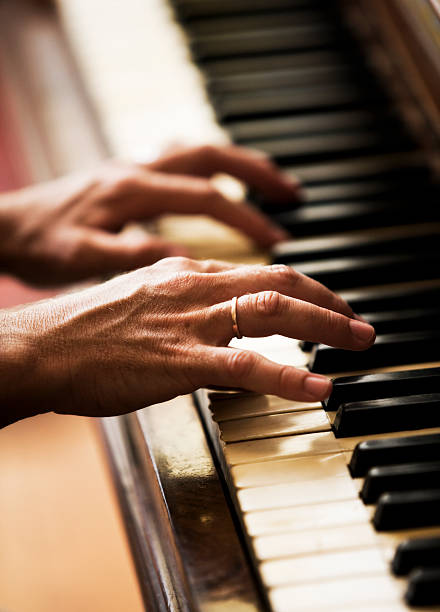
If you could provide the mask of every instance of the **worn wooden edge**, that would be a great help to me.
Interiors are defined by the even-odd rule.
[[[250,566],[248,555],[243,550],[243,543],[237,532],[223,486],[219,478],[198,412],[190,395],[160,405],[152,406],[132,415],[101,420],[100,426],[104,441],[146,608],[153,612],[165,610],[177,611],[224,612],[261,612],[268,609]]]
[[[262,609],[268,611],[272,610],[268,597],[267,589],[263,584],[251,540],[244,522],[236,492],[236,488],[233,482],[224,452],[225,444],[221,438],[219,426],[215,421],[211,410],[207,389],[199,389],[195,394],[195,399],[197,406],[203,424],[214,456],[230,499],[232,516],[237,526],[238,533],[240,534],[241,544],[246,552],[257,588],[261,598]]]
[[[148,448],[133,415],[100,420],[99,430],[103,440],[105,452],[118,499],[137,574],[145,608],[149,612],[163,612],[172,610],[189,612],[195,608],[186,604],[181,592],[186,592],[185,578],[182,574],[182,569],[176,561],[169,553],[169,542],[163,539],[164,532],[171,529],[160,486]]]

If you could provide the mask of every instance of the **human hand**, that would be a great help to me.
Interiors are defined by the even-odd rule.
[[[150,220],[167,213],[208,215],[241,231],[261,246],[267,247],[278,241],[286,238],[287,234],[249,204],[238,205],[220,194],[209,179],[214,173],[225,172],[235,176],[274,200],[284,201],[296,199],[299,185],[282,176],[265,156],[233,146],[220,148],[206,146],[178,151],[148,165],[130,164],[111,160],[90,174],[64,178],[4,195],[0,199],[0,264],[9,271],[32,283],[44,285],[54,285],[136,268],[152,263],[163,257],[188,254],[186,250],[157,236],[140,233],[120,232],[127,222]]]
[[[237,310],[238,324],[243,335],[254,337],[278,334],[354,350],[366,349],[374,342],[374,331],[371,326],[356,319],[345,301],[320,284],[286,266],[237,266],[216,261],[197,262],[184,258],[168,258],[154,265],[131,272],[85,290],[27,306],[17,311],[3,311],[3,329],[7,331],[8,340],[0,350],[3,365],[0,369],[0,404],[23,415],[43,411],[98,416],[121,414],[211,385],[238,387],[307,402],[321,400],[330,394],[331,382],[324,377],[272,362],[253,352],[227,346],[233,336],[231,313],[231,298],[238,295]]]

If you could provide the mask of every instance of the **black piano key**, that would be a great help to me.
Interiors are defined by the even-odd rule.
[[[434,537],[430,538],[417,538],[405,540],[399,544],[394,555],[391,566],[394,574],[399,576],[406,575],[414,569],[420,567],[435,567],[440,565],[440,537]]]
[[[311,206],[303,206],[295,210],[285,212],[281,205],[265,204],[261,208],[279,224],[284,227],[294,236],[301,237],[324,235],[339,232],[368,229],[380,226],[384,227],[396,225],[396,215],[399,214],[399,223],[406,224],[428,221],[436,221],[440,218],[440,214],[437,207],[427,205],[420,209],[418,216],[409,202],[401,201],[399,210],[399,201],[392,201],[336,202]]]
[[[414,197],[414,191],[417,187],[411,182],[405,181],[405,177],[403,176],[395,180],[382,180],[354,181],[310,186],[306,184],[304,188],[308,204],[320,204],[326,202],[334,202],[353,199],[382,199],[384,196],[398,198],[399,201]],[[424,203],[431,202],[428,192]]]
[[[401,308],[404,303],[406,308],[419,307],[427,307],[440,305],[440,282],[434,281],[427,285],[421,284],[402,287],[398,286],[388,286],[364,289],[352,290],[341,292],[341,296],[350,304],[354,311],[358,313],[378,311],[384,311]]]
[[[428,329],[440,329],[440,308],[421,308],[419,309],[390,311],[371,313],[361,313],[363,317],[374,327],[377,335],[394,334],[401,332],[422,331]],[[313,348],[315,343],[308,341],[301,341],[300,348],[306,352],[310,352]]]
[[[276,117],[253,119],[228,123],[227,128],[234,141],[241,143],[245,143],[256,139],[273,138],[277,136],[314,134],[326,132],[330,133],[341,132],[355,128],[373,128],[382,121],[379,114],[365,109],[360,110],[342,111],[301,115],[291,115]]]
[[[189,22],[194,19],[210,17],[212,18],[239,13],[269,13],[274,10],[291,9],[308,9],[315,7],[321,10],[324,8],[326,3],[321,0],[221,0],[217,1],[195,0],[173,0],[173,5],[178,12],[180,20],[185,20]]]
[[[323,13],[319,11],[309,10],[290,10],[287,6],[285,9],[277,10],[275,9],[269,12],[259,13],[251,12],[247,14],[223,16],[219,16],[215,19],[210,18],[194,20],[189,24],[187,30],[192,38],[207,37],[220,34],[243,33],[254,30],[266,30],[281,27],[307,25],[322,23],[323,19]]]
[[[439,208],[428,204],[416,210],[409,197],[408,201],[396,198],[395,200],[334,202],[320,205],[303,206],[295,210],[284,211],[281,205],[266,202],[261,208],[279,224],[284,227],[293,235],[299,237],[313,236],[338,232],[367,229],[374,227],[383,227],[395,225],[398,214],[399,224],[406,224],[427,221],[437,221],[440,217]],[[379,196],[383,197],[383,193],[377,193],[374,185],[369,191],[365,189],[361,197],[366,198]]]
[[[204,62],[202,67],[205,77],[209,81],[224,77],[245,75],[249,75],[263,71],[269,71],[275,68],[280,69],[290,69],[336,64],[343,65],[347,65],[347,58],[337,50],[332,49],[330,50],[317,50],[298,52],[287,52],[254,56],[241,56],[222,59],[209,60]]]
[[[312,372],[325,374],[343,372],[355,372],[359,370],[368,370],[388,366],[416,363],[424,363],[440,361],[440,333],[437,329],[417,332],[411,332],[396,334],[385,334],[376,337],[375,344],[365,351],[349,351],[324,345],[317,345],[314,349],[309,367]]]
[[[231,95],[243,92],[257,91],[263,89],[272,89],[282,87],[304,87],[310,85],[338,82],[349,82],[354,75],[349,65],[337,62],[326,65],[286,68],[279,68],[276,63],[268,70],[245,74],[236,74],[214,78],[207,77],[207,85],[208,91],[214,98],[219,95]],[[277,134],[266,134],[266,137],[273,137]]]
[[[430,606],[440,604],[440,560],[438,560],[438,566],[434,568],[417,568],[410,574],[407,589],[405,595],[405,599],[410,606]]]
[[[348,86],[336,83],[312,86],[301,88],[276,88],[272,89],[226,96],[218,96],[215,101],[215,109],[220,120],[224,121],[248,116],[264,114],[274,114],[284,112],[309,112],[313,110],[352,107],[360,103],[364,104],[366,100],[383,103],[383,98],[375,91],[352,83]]]
[[[371,255],[323,260],[312,262],[297,262],[294,267],[299,272],[310,277],[334,290],[346,289],[352,287],[358,287],[378,285],[392,282],[404,282],[438,278],[440,266],[440,250],[437,254],[429,251],[424,253],[403,254],[399,253],[391,255]]]
[[[414,191],[419,188],[422,180],[425,190],[429,185],[430,172],[418,151],[364,156],[358,158],[341,160],[310,165],[301,165],[287,166],[282,170],[289,175],[299,177],[304,184],[315,185],[326,183],[350,181],[357,179],[367,180],[388,177],[404,179],[407,184],[409,178],[412,182]]]
[[[361,400],[367,400],[425,393],[440,393],[440,368],[427,368],[423,369],[361,375],[357,376],[341,377],[334,379],[332,392],[328,399],[323,402],[325,409],[333,411],[337,410],[341,404]]]
[[[389,438],[363,441],[357,444],[353,452],[349,465],[350,474],[354,477],[360,477],[365,475],[370,468],[377,466],[381,466],[413,462],[429,461],[438,460],[440,456],[440,434],[426,434],[422,435],[405,436],[396,438]]]
[[[402,150],[405,145],[404,137],[397,134],[392,135],[368,130],[351,131],[346,133],[314,134],[306,136],[280,137],[273,139],[252,140],[246,144],[252,148],[263,151],[278,163],[284,163],[295,160],[300,163],[309,159],[332,159],[346,155],[350,152],[396,150]]]
[[[440,393],[432,393],[361,401],[342,404],[337,411],[332,428],[336,437],[348,437],[373,434],[429,428],[440,426]]]
[[[373,524],[377,531],[381,531],[407,529],[438,525],[440,522],[440,489],[422,491],[383,493],[379,499],[373,518]]]
[[[211,58],[219,58],[240,55],[246,55],[263,54],[269,52],[273,52],[322,48],[330,46],[342,46],[342,36],[341,29],[332,25],[321,22],[312,24],[276,26],[266,28],[262,27],[238,32],[222,32],[205,36],[199,36],[190,41],[193,53],[201,61]]]
[[[440,308],[420,308],[420,309],[389,311],[374,313],[362,313],[362,316],[375,328],[376,334],[381,335],[401,332],[422,331],[425,329],[440,329]]]
[[[294,263],[298,261],[309,261],[369,254],[384,254],[389,253],[422,251],[428,248],[436,249],[440,242],[440,226],[435,227],[431,224],[425,224],[418,226],[411,226],[410,228],[397,230],[394,228],[371,235],[371,233],[350,235],[344,234],[299,240],[286,241],[275,246],[272,252],[272,261],[276,263]]]
[[[366,476],[362,488],[360,492],[360,496],[365,504],[372,504],[376,502],[380,495],[387,492],[400,491],[410,491],[428,489],[440,489],[440,461],[431,462],[411,463],[370,468]]]

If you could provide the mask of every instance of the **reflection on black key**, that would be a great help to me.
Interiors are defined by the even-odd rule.
[[[373,522],[376,530],[380,531],[404,529],[410,529],[420,527],[438,525],[440,522],[440,491],[436,489],[422,491],[386,493],[380,496],[374,515]]]
[[[298,262],[294,265],[296,270],[335,290],[353,287],[385,284],[391,282],[405,282],[413,280],[432,279],[438,278],[440,263],[440,251],[436,253],[428,251],[420,253],[383,255],[368,255],[356,257],[349,257],[309,262]]]
[[[309,8],[322,6],[322,0],[220,0],[216,1],[196,0],[174,0],[174,5],[178,12],[181,19],[195,19],[205,17],[216,17],[216,16],[250,12],[251,13],[272,11],[278,9]]]
[[[434,567],[440,565],[440,537],[432,538],[418,538],[406,540],[400,543],[396,551],[392,561],[392,570],[395,575],[407,575],[409,572],[418,567]]]
[[[425,393],[440,393],[440,368],[427,368],[425,369],[411,370],[336,378],[333,382],[333,388],[330,397],[322,403],[326,410],[337,410],[341,404],[361,400],[367,400]]]
[[[433,393],[371,400],[342,404],[338,410],[333,425],[333,429],[336,437],[344,437],[428,428],[440,426],[440,393]]]
[[[255,115],[262,113],[277,113],[283,111],[291,112],[308,111],[315,109],[323,109],[335,106],[341,107],[364,101],[366,96],[371,100],[375,96],[373,92],[367,93],[366,88],[332,84],[320,86],[318,85],[305,88],[278,88],[270,90],[237,94],[233,96],[219,96],[216,101],[216,110],[219,117],[223,120],[234,117],[241,117]]]
[[[298,162],[305,161],[309,158],[318,159],[331,159],[345,155],[351,151],[386,149],[396,148],[396,140],[375,132],[362,130],[348,133],[317,134],[306,136],[280,137],[275,139],[253,140],[246,143],[250,147],[264,152],[278,162],[283,163],[293,159]]]
[[[377,335],[375,344],[365,351],[349,351],[320,344],[314,347],[309,368],[313,372],[325,374],[343,372],[353,372],[381,367],[415,363],[424,363],[440,361],[440,330],[427,330],[423,331],[394,334]]]
[[[440,461],[434,462],[408,463],[400,465],[393,465],[382,467],[375,467],[370,469],[367,474],[360,492],[360,496],[365,504],[370,504],[375,503],[382,493],[397,491],[407,491],[440,488]]]
[[[342,257],[371,254],[402,253],[437,249],[440,242],[440,224],[424,224],[414,225],[408,228],[382,230],[374,236],[370,232],[351,234],[343,234],[298,240],[285,241],[274,246],[273,253],[273,261],[277,263],[295,263],[299,261],[309,261]],[[312,211],[314,207],[310,207]]]
[[[409,579],[408,587],[404,597],[410,606],[428,606],[440,604],[440,566],[435,568],[420,568],[415,570],[410,574]]]
[[[351,306],[356,313],[383,311],[387,311],[395,309],[400,309],[404,303],[405,308],[420,307],[430,307],[440,305],[440,283],[434,282],[430,285],[415,285],[404,287],[398,287],[388,286],[371,289],[362,289],[351,291],[342,292],[341,295]]]
[[[267,28],[262,28],[236,32],[226,32],[194,38],[191,42],[192,51],[201,59],[228,57],[236,55],[252,55],[256,53],[274,52],[284,50],[294,50],[322,48],[336,42],[340,30],[330,25],[317,23],[310,25],[290,25]]]
[[[440,434],[428,434],[422,435],[408,436],[375,440],[369,440],[358,443],[353,452],[349,465],[350,471],[353,477],[360,477],[365,475],[369,469],[375,466],[381,466],[411,462],[417,462],[437,460],[440,456]]]
[[[269,69],[257,72],[226,75],[208,80],[208,88],[213,98],[217,95],[254,91],[267,88],[290,87],[302,87],[313,84],[349,81],[354,72],[346,65],[340,63],[327,65],[285,68],[280,68],[275,61],[273,66]],[[263,134],[263,137],[273,137],[277,134]]]
[[[374,327],[377,334],[386,334],[402,332],[419,331],[426,329],[440,329],[440,308],[434,309],[419,309],[373,313],[363,313],[363,317]]]
[[[362,178],[367,180],[378,176],[405,177],[411,176],[413,186],[419,186],[422,180],[425,187],[429,185],[429,173],[419,151],[411,151],[402,153],[368,156],[355,159],[347,159],[339,161],[309,165],[287,167],[284,171],[294,176],[299,177],[301,181],[310,184],[316,184],[345,181]]]
[[[405,195],[401,199],[395,200],[332,202],[310,206],[304,206],[295,210],[287,211],[277,204],[266,202],[262,207],[276,222],[284,227],[293,235],[299,237],[371,228],[380,226],[385,227],[395,225],[397,216],[400,224],[413,223],[440,219],[440,214],[438,208],[428,203],[421,208],[415,209],[411,198],[407,200]],[[280,260],[287,261],[289,260],[280,254]],[[364,193],[361,197],[370,197]]]
[[[228,130],[234,140],[243,143],[253,139],[273,138],[277,136],[314,134],[325,132],[329,133],[342,132],[352,128],[371,127],[380,121],[379,116],[372,112],[364,110],[345,111],[299,115],[290,115],[286,116],[252,119],[228,123]],[[238,79],[242,75],[233,75]]]

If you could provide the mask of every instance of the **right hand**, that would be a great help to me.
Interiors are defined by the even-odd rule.
[[[3,326],[8,339],[0,353],[9,358],[0,371],[5,373],[5,381],[0,381],[1,405],[11,412],[49,411],[97,416],[118,415],[211,385],[238,387],[306,402],[324,399],[330,393],[331,383],[327,378],[269,361],[256,353],[227,346],[232,337],[231,298],[238,295],[237,315],[241,333],[246,336],[258,337],[277,333],[294,338],[319,342],[352,350],[364,350],[373,343],[375,335],[371,326],[356,319],[347,303],[322,285],[286,266],[238,266],[217,261],[196,262],[185,258],[169,258],[84,290],[27,306],[17,311],[3,311]]]

